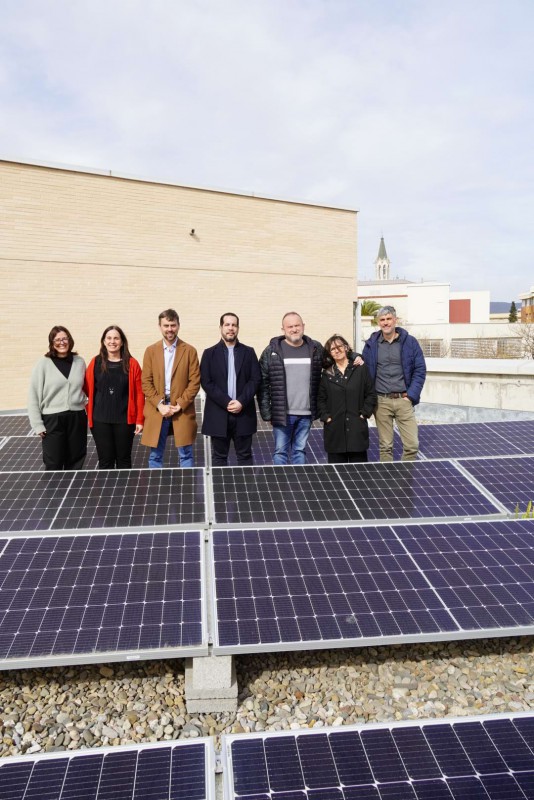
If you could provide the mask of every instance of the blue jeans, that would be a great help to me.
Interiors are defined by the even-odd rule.
[[[162,425],[157,447],[151,447],[148,464],[150,469],[157,468],[162,468],[163,464],[163,459],[168,435],[172,433],[172,422],[171,418],[163,418]],[[179,446],[178,449],[180,467],[193,467],[193,445]]]
[[[306,464],[306,446],[312,422],[311,416],[306,416],[288,415],[286,425],[284,426],[273,426],[275,450],[273,460],[274,465],[284,465],[289,463],[296,464]]]

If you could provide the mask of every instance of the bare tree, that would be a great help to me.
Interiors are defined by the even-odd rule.
[[[534,323],[530,322],[525,322],[521,323],[510,324],[510,327],[516,337],[521,340],[522,358],[527,359],[534,359]]]

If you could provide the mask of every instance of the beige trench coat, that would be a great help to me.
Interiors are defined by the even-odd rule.
[[[197,349],[179,339],[176,349],[171,380],[171,404],[180,404],[181,410],[172,417],[173,430],[176,446],[192,445],[196,437],[197,429],[194,400],[200,389],[200,373]],[[147,348],[144,355],[142,375],[142,387],[146,399],[144,412],[145,420],[141,443],[146,446],[157,447],[163,418],[157,407],[165,395],[165,374],[163,342],[160,340]]]

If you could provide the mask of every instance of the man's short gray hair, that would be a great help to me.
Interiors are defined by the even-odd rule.
[[[396,313],[396,309],[391,305],[387,305],[382,307],[376,312],[376,317],[378,318],[382,316],[390,314],[395,317],[397,316]]]

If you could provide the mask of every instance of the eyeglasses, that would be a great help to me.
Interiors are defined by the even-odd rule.
[[[69,340],[67,338],[63,338],[61,339],[57,339],[53,340],[53,344],[56,345],[69,344]]]
[[[342,351],[345,350],[345,346],[343,345],[332,345],[330,349],[330,352]]]

